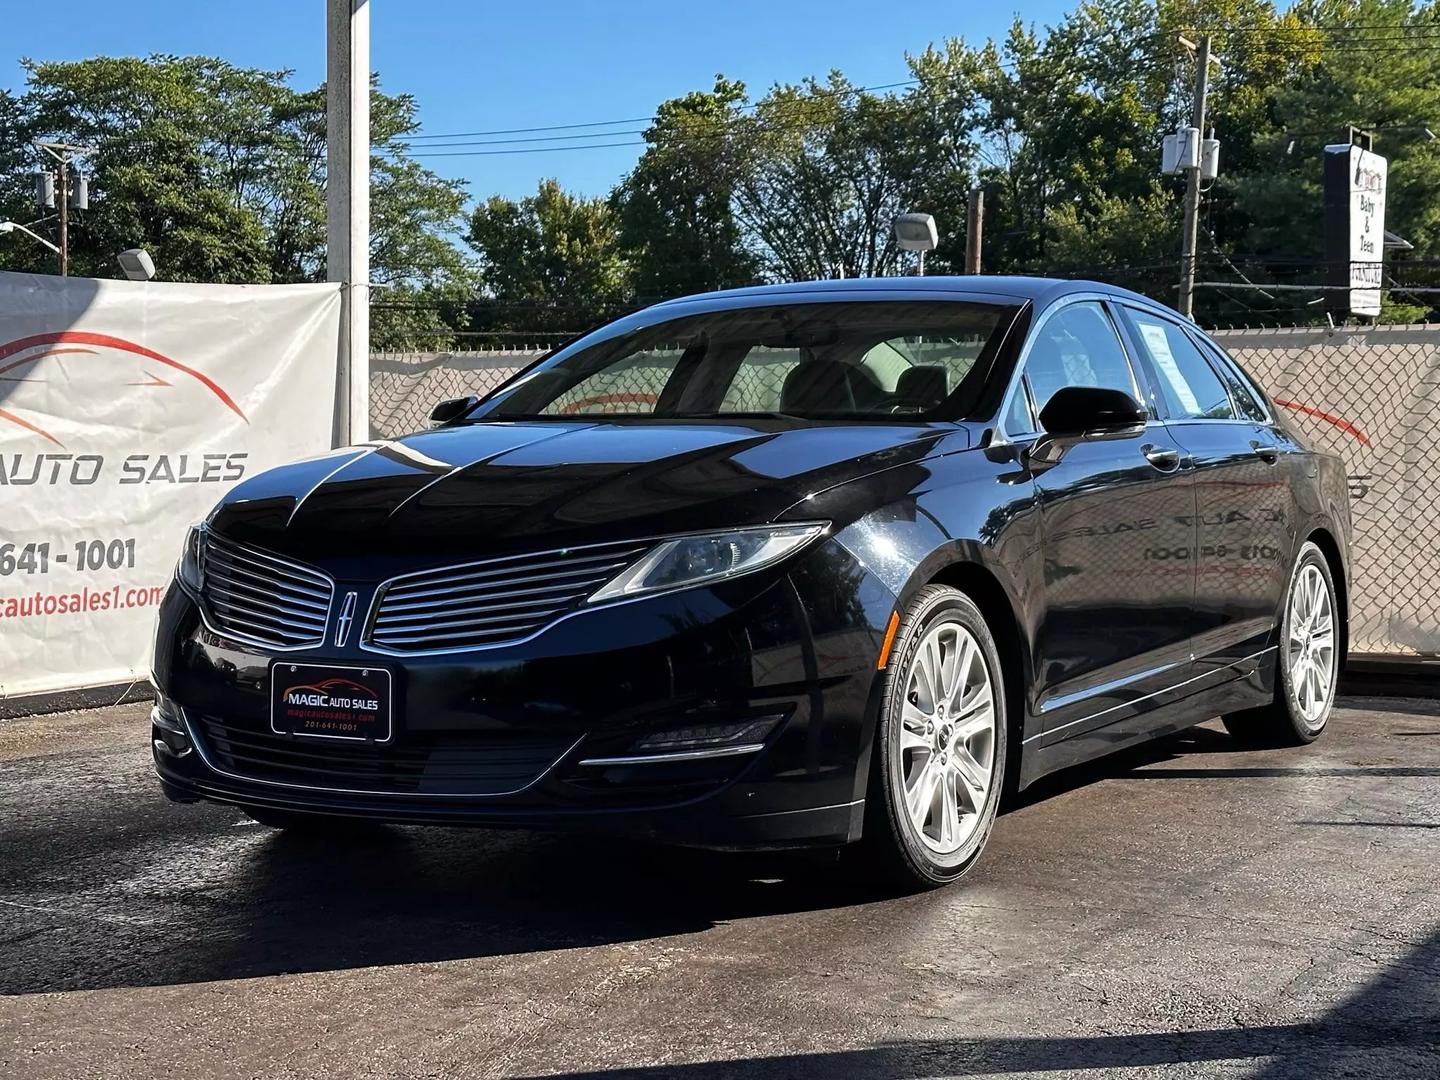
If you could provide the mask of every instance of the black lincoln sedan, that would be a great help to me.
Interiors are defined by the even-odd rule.
[[[972,277],[822,282],[731,291],[663,303],[608,325],[551,354],[486,396],[441,404],[431,430],[283,466],[241,483],[189,535],[159,621],[152,734],[156,769],[170,799],[229,802],[267,826],[323,830],[368,821],[601,830],[713,848],[856,846],[883,872],[922,887],[958,879],[979,857],[1002,798],[1048,772],[1219,716],[1236,738],[1305,744],[1325,728],[1345,647],[1349,511],[1342,463],[1307,447],[1259,387],[1195,325],[1141,296],[1092,282]]]

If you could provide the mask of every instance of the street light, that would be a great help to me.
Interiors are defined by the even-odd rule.
[[[53,252],[58,254],[60,250],[58,246],[24,226],[12,221],[2,221],[0,225],[0,233],[7,233],[19,231],[31,237]]]
[[[924,275],[924,256],[926,251],[934,249],[938,243],[938,231],[933,215],[922,213],[908,213],[895,216],[893,225],[897,244],[900,249],[919,252],[918,275]]]
[[[127,280],[144,282],[152,279],[155,275],[155,267],[152,259],[146,250],[139,248],[122,250],[118,256],[118,262]]]

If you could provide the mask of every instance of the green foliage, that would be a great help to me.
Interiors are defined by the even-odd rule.
[[[744,84],[717,76],[711,92],[696,92],[662,103],[645,137],[649,145],[632,172],[622,180],[611,197],[635,292],[644,297],[665,297],[752,284],[758,280],[758,259],[744,247],[734,204],[737,183],[745,168],[739,141],[730,136],[747,101]]]
[[[882,93],[858,88],[838,72],[750,97],[744,84],[717,74],[712,86],[660,104],[635,167],[604,200],[567,193],[551,180],[520,201],[491,197],[467,212],[462,186],[438,179],[408,156],[416,109],[411,98],[373,94],[373,276],[394,288],[377,294],[373,323],[377,344],[453,343],[453,331],[575,331],[645,300],[773,280],[890,274],[901,270],[890,221],[900,211],[931,212],[941,228],[930,272],[957,272],[963,263],[966,194],[977,184],[986,192],[984,267],[989,272],[1067,273],[1109,278],[1170,301],[1176,292],[1182,181],[1157,175],[1162,135],[1189,121],[1196,59],[1180,40],[1210,33],[1224,65],[1213,70],[1209,122],[1222,142],[1221,176],[1205,188],[1200,239],[1201,279],[1322,281],[1321,152],[1349,124],[1372,129],[1391,166],[1386,225],[1415,244],[1410,260],[1440,259],[1440,143],[1425,132],[1440,126],[1440,0],[1200,0],[1081,0],[1053,28],[1016,21],[998,41],[945,40],[908,59],[911,84]],[[0,94],[0,214],[26,221],[31,200],[32,138],[51,135],[96,145],[93,209],[75,223],[75,272],[109,274],[119,248],[145,244],[166,277],[227,281],[309,281],[324,275],[324,91],[290,89],[286,73],[241,69],[202,56],[32,64],[25,94]],[[1318,318],[1314,294],[1198,292],[1201,318]],[[0,237],[0,267],[49,269],[48,252]],[[1397,288],[1387,298],[1384,318],[1414,318],[1431,306]]]
[[[214,58],[155,56],[146,59],[101,57],[72,63],[27,63],[28,89],[22,96],[0,95],[0,214],[24,222],[35,216],[31,173],[41,161],[27,144],[35,138],[54,138],[95,148],[83,165],[91,176],[91,209],[71,216],[72,273],[115,277],[115,253],[133,245],[149,250],[163,279],[222,282],[287,282],[323,279],[325,268],[325,97],[323,89],[298,91],[288,86],[289,72],[238,68]],[[462,186],[436,177],[406,156],[405,137],[417,128],[413,98],[372,92],[372,256],[374,279],[424,288],[466,279],[465,261],[447,236],[457,228],[465,201]],[[39,244],[0,241],[0,268],[50,271],[54,260]],[[43,221],[35,228],[53,230],[53,221]]]
[[[536,193],[517,202],[494,196],[473,211],[466,239],[481,258],[480,279],[494,297],[509,301],[558,301],[580,296],[604,298],[620,296],[627,288],[627,266],[621,250],[614,213],[605,200],[581,198],[564,192],[555,180],[542,180]]]
[[[1120,253],[1129,266],[1152,265],[1170,260],[1178,248],[1180,212],[1179,200],[1153,183],[1147,195],[1131,198],[1101,194],[1098,198],[1084,202],[1078,200],[1058,207],[1048,217],[1047,257],[1057,266],[1075,272],[1100,272],[1105,266],[1115,264]]]

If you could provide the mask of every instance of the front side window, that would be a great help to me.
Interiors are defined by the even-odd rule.
[[[578,342],[496,390],[478,406],[471,419],[602,417],[706,418],[732,416],[780,415],[820,419],[876,419],[896,416],[963,415],[980,396],[994,354],[1017,310],[1012,304],[958,301],[884,301],[786,304],[723,310],[685,316],[619,333],[606,329]]]
[[[1081,302],[1066,306],[1048,319],[1037,329],[1024,370],[1035,412],[1039,414],[1058,390],[1071,386],[1093,387],[1120,390],[1137,398],[1135,381],[1116,329],[1102,306],[1094,302]]]
[[[1125,306],[1123,312],[1146,356],[1156,372],[1159,389],[1173,419],[1234,419],[1236,415],[1229,393],[1210,363],[1181,326],[1166,319]]]

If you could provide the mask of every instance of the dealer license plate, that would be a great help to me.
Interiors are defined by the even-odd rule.
[[[271,667],[271,728],[280,734],[383,743],[393,738],[392,674],[388,669],[278,662]]]

